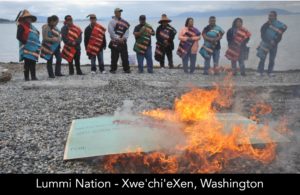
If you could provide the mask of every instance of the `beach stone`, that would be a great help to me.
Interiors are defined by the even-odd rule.
[[[12,78],[12,74],[7,70],[9,69],[0,69],[0,83],[3,82],[3,83],[6,82],[10,81]]]
[[[172,85],[172,83],[170,82],[165,82],[155,81],[152,81],[148,82],[145,84],[151,86],[156,87],[160,87],[164,88],[167,87],[171,87]]]
[[[97,161],[92,163],[88,160],[63,161],[63,153],[72,119],[87,118],[113,114],[119,108],[123,105],[124,100],[133,100],[132,113],[137,114],[145,110],[160,108],[165,109],[172,109],[174,100],[191,89],[185,83],[195,83],[206,87],[213,86],[212,83],[223,81],[225,75],[215,76],[202,76],[202,71],[197,69],[193,75],[189,74],[185,75],[182,69],[154,69],[154,74],[137,74],[137,68],[132,67],[132,74],[124,74],[120,66],[116,74],[89,74],[91,66],[82,66],[82,71],[87,74],[83,76],[73,75],[49,79],[45,64],[37,64],[37,76],[39,81],[24,82],[23,66],[10,64],[6,66],[13,75],[12,80],[0,86],[1,99],[0,104],[0,173],[101,173],[105,172],[99,166],[101,162]],[[284,72],[276,73],[276,77],[255,77],[255,71],[247,71],[247,77],[234,76],[235,97],[236,109],[244,116],[248,116],[249,110],[256,102],[264,100],[270,103],[274,109],[270,119],[277,121],[285,113],[290,120],[289,124],[294,131],[299,131],[300,127],[299,117],[299,101],[300,71]],[[294,134],[290,142],[278,149],[278,156],[271,164],[263,165],[253,160],[241,159],[236,159],[222,172],[233,173],[254,173],[258,171],[265,173],[279,172],[284,173],[300,173],[300,135]],[[68,66],[62,65],[62,74],[68,74]],[[14,67],[13,71],[10,67]]]

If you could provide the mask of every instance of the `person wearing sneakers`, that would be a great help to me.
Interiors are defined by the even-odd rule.
[[[91,14],[87,16],[90,18],[90,23],[86,28],[84,34],[84,42],[86,50],[88,56],[91,61],[91,74],[95,74],[97,69],[96,66],[96,58],[98,59],[99,67],[99,71],[104,74],[105,72],[103,56],[103,50],[105,50],[106,46],[106,40],[105,33],[106,29],[102,25],[97,22],[97,18],[95,14]]]

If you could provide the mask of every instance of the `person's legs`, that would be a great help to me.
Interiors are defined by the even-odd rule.
[[[75,59],[74,57],[75,61],[75,63],[76,71],[78,75],[83,75],[83,74],[80,67],[80,55],[81,55],[80,51],[77,51],[75,55]]]
[[[73,60],[70,62],[69,63],[69,75],[74,75],[74,71]]]
[[[52,67],[53,61],[53,54],[49,60],[47,60],[47,69],[49,78],[55,78],[53,71],[53,65]]]
[[[213,55],[212,53],[213,57],[214,69],[214,73],[217,74],[219,74],[219,63],[220,53],[220,49],[216,50],[214,50]]]
[[[91,59],[91,71],[94,72],[97,70],[96,65],[96,56],[92,56]]]
[[[58,47],[54,53],[54,55],[56,59],[55,72],[55,76],[63,76],[61,72],[61,65],[62,59],[60,49],[60,47]]]
[[[236,75],[237,73],[237,62],[233,60],[231,60],[232,71],[233,75]]]
[[[24,77],[25,81],[29,81],[29,77],[30,63],[29,59],[25,58],[24,59]]]
[[[196,59],[197,55],[196,57],[197,54],[190,54],[190,73],[194,73],[196,64]]]
[[[147,63],[147,69],[148,73],[153,73],[153,65],[152,52],[152,48],[150,45],[147,49],[145,56]]]
[[[269,74],[271,74],[273,71],[275,63],[275,60],[277,52],[277,46],[276,46],[270,50],[269,60],[268,73]]]
[[[244,59],[239,59],[239,62],[240,72],[242,76],[246,76],[245,69]]]
[[[110,72],[115,72],[117,70],[117,66],[119,58],[119,52],[116,48],[112,48],[111,51],[111,67]]]
[[[167,49],[166,52],[166,56],[167,54],[169,68],[173,68],[174,67],[173,60],[172,50],[171,49]]]
[[[104,50],[100,51],[97,57],[98,58],[99,68],[100,72],[103,72],[105,70],[104,67],[104,60],[103,55],[103,51]]]
[[[36,61],[32,60],[30,60],[30,66],[31,80],[38,80],[36,76]]]
[[[160,61],[160,67],[163,68],[165,67],[165,57],[166,53],[165,49],[162,49],[162,57]]]
[[[143,69],[144,63],[143,65],[144,61],[144,57],[146,56],[137,53],[136,55],[137,55],[138,68],[139,72],[139,73],[143,73]]]
[[[258,65],[257,72],[261,74],[261,76],[264,72],[264,68],[265,64],[266,56],[265,58],[260,58],[259,64]],[[265,55],[267,56],[269,54]]]
[[[190,55],[190,52],[188,52],[182,59],[183,65],[183,69],[185,73],[188,73],[188,63]]]
[[[210,65],[211,57],[207,58],[205,58],[204,65],[204,70],[203,74],[206,75],[210,74],[209,73]]]
[[[126,43],[122,46],[121,53],[122,64],[124,72],[129,73],[130,73],[130,68],[129,64],[128,55],[127,43]]]

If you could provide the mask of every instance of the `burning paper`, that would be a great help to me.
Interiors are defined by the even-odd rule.
[[[74,120],[72,123],[65,149],[64,160],[81,158],[114,154],[134,152],[139,149],[143,150],[145,152],[164,149],[169,149],[176,146],[178,143],[182,143],[184,137],[182,132],[180,132],[179,127],[169,123],[162,123],[138,116],[132,116],[120,118],[116,116],[102,116],[102,117]]]
[[[287,130],[286,123],[277,122],[273,127],[261,117],[272,113],[272,107],[264,102],[259,102],[249,110],[248,119],[235,113],[222,113],[230,108],[233,103],[233,84],[227,76],[221,86],[217,84],[211,89],[194,88],[190,91],[175,99],[173,107],[168,109],[164,108],[143,111],[140,115],[135,116],[131,113],[114,115],[114,117],[101,117],[92,119],[74,120],[70,131],[65,153],[65,159],[70,159],[101,155],[106,155],[101,163],[103,171],[113,173],[127,172],[134,173],[140,172],[161,173],[204,173],[219,172],[232,160],[239,158],[251,159],[266,164],[272,162],[276,156],[277,142],[285,142],[289,140],[272,129],[276,129],[280,132]],[[125,104],[125,111],[132,106],[132,102]]]
[[[185,144],[186,138],[184,134],[180,130],[180,124],[163,123],[139,116],[132,116],[121,119],[115,116],[103,116],[94,118],[74,120],[72,123],[65,150],[64,160],[90,157],[134,152],[138,150],[145,152],[160,150],[164,149],[171,150],[177,146]],[[224,133],[230,134],[232,129],[236,124],[246,128],[250,125],[256,125],[255,122],[247,118],[234,113],[219,113],[217,116],[224,126]],[[271,130],[269,130],[272,139],[276,142],[287,142],[288,139],[276,132]],[[251,140],[251,144],[263,144],[267,143],[266,140],[260,139],[255,136],[257,134],[253,133]],[[239,137],[242,141],[244,134],[241,132]],[[236,141],[242,143],[239,139]]]

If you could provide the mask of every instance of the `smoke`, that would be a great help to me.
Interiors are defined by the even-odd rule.
[[[124,117],[133,116],[133,112],[132,109],[134,105],[132,100],[125,100],[124,99],[123,104],[121,107],[117,108],[115,112],[114,113],[114,117],[119,118]]]
[[[128,143],[135,143],[135,140],[143,139],[144,141],[143,145],[138,146],[136,149],[148,152],[159,150],[173,150],[176,146],[181,145],[185,143],[185,137],[181,129],[181,124],[172,123],[165,121],[159,121],[143,116],[138,113],[134,113],[134,101],[130,100],[124,100],[122,106],[116,109],[114,113],[115,121],[128,125],[127,129],[124,129],[135,135],[134,137],[130,137],[131,140],[128,140]]]
[[[282,117],[288,125],[288,128],[287,135],[290,140],[290,142],[281,144],[279,148],[278,149],[278,155],[275,164],[280,172],[291,173],[300,173],[300,157],[299,159],[300,153],[300,122],[299,118],[300,108],[300,99],[292,96],[292,98],[284,100],[284,110],[282,110]]]
[[[249,108],[259,102],[269,102],[272,107],[272,112],[268,115],[263,117],[262,123],[266,122],[270,125],[270,129],[278,132],[282,135],[289,139],[289,142],[283,142],[277,143],[277,156],[275,160],[268,168],[265,172],[276,173],[300,173],[300,158],[299,160],[300,152],[300,123],[299,119],[300,107],[300,103],[297,93],[295,90],[291,93],[290,87],[286,86],[278,88],[274,87],[270,88],[265,87],[249,88],[240,88],[237,92],[234,100],[233,108],[232,106],[233,111],[247,117],[249,114]],[[294,93],[294,96],[290,95]]]

